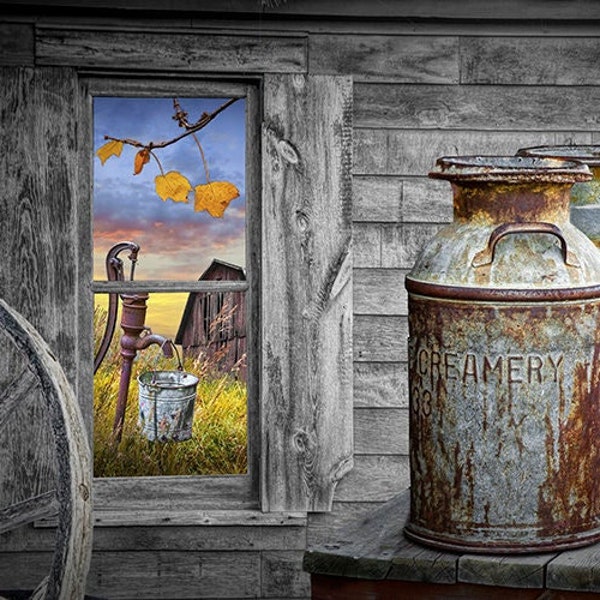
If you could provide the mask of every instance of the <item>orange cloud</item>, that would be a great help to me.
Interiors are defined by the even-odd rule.
[[[178,223],[157,222],[152,224],[147,228],[128,229],[123,227],[111,227],[111,223],[107,221],[95,223],[94,248],[95,278],[105,279],[105,268],[104,263],[106,254],[113,245],[124,240],[133,241],[140,245],[140,251],[136,268],[136,279],[196,280],[214,257],[245,267],[245,233],[243,220],[238,219],[230,224],[222,223]]]

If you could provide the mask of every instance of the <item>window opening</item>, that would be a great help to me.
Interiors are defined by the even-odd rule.
[[[94,97],[94,209],[93,214],[94,282],[110,280],[106,259],[113,261],[113,280],[121,282],[118,293],[100,293],[96,284],[94,331],[97,351],[111,316],[110,301],[119,305],[113,334],[102,362],[94,366],[94,473],[96,477],[158,475],[241,474],[247,472],[246,219],[245,182],[246,98],[208,97]],[[119,420],[119,405],[123,399],[124,348],[135,341],[126,397],[126,410]],[[184,397],[194,392],[192,419]]]

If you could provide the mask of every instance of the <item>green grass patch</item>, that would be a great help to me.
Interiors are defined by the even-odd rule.
[[[112,345],[94,378],[94,473],[96,477],[179,475],[203,475],[242,474],[247,472],[247,385],[232,374],[219,373],[209,362],[200,358],[183,360],[183,369],[199,377],[194,415],[192,439],[184,441],[149,441],[138,426],[138,374],[150,370],[177,370],[177,359],[165,359],[157,345],[138,353],[135,361],[129,391],[127,408],[121,441],[118,445],[114,442],[113,427],[120,377],[119,335],[115,335]],[[97,339],[103,333],[106,312],[97,308],[95,315],[95,329]]]

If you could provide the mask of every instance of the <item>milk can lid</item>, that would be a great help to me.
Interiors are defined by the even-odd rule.
[[[549,158],[533,156],[496,156],[475,155],[465,156],[440,157],[436,162],[436,168],[428,174],[431,178],[444,179],[457,182],[465,181],[490,182],[524,182],[575,183],[592,179],[592,174],[587,165],[579,161],[562,159],[553,157]]]
[[[600,145],[586,145],[570,144],[568,145],[546,145],[524,148],[518,150],[517,154],[521,156],[529,156],[551,158],[556,158],[568,160],[576,160],[582,162],[591,167],[596,167],[600,166]]]

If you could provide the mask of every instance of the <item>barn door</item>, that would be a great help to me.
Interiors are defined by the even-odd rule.
[[[297,75],[268,75],[264,81],[262,248],[262,413],[262,499],[265,510],[330,511],[336,483],[352,468],[352,289],[351,284],[352,256],[351,245],[352,87],[350,77]]]
[[[75,73],[68,69],[4,67],[0,69],[0,200],[0,296],[30,321],[46,340],[65,371],[73,388],[77,390],[77,367],[78,343],[77,332],[78,302],[76,281],[78,248],[76,218],[76,193],[80,193],[78,183],[78,132],[81,127],[77,114],[78,87]],[[54,484],[54,458],[49,418],[31,376],[19,355],[3,340],[0,355],[0,411],[3,421],[0,439],[0,507],[25,503],[44,505]]]

